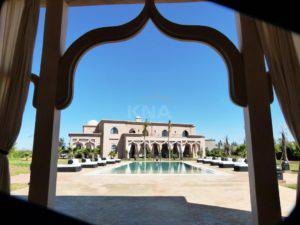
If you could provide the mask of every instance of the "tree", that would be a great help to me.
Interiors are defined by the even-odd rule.
[[[109,156],[112,158],[114,158],[117,154],[118,153],[114,150],[113,150],[109,152]]]
[[[231,155],[231,148],[230,150],[231,147],[228,140],[228,136],[225,137],[224,150],[225,154],[229,156]]]
[[[61,156],[61,155],[65,150],[65,145],[66,147],[65,143],[64,138],[59,138],[58,149],[58,155]]]
[[[281,143],[282,159],[282,169],[284,170],[288,170],[290,169],[289,164],[288,158],[287,155],[287,142],[286,135],[283,129],[282,128],[281,135]]]
[[[143,147],[144,155],[144,160],[146,160],[146,145],[145,140],[146,142],[146,136],[148,136],[148,133],[147,128],[149,125],[148,120],[146,119],[143,125],[143,131],[142,131],[144,139]]]
[[[94,154],[96,154],[102,156],[102,154],[103,152],[101,147],[99,146],[94,149]]]
[[[247,157],[247,153],[246,146],[245,144],[241,144],[240,146],[239,144],[235,150],[235,154],[238,156],[245,158]]]
[[[64,138],[59,138],[59,146],[60,148],[65,149],[65,145],[66,146]]]
[[[220,149],[221,149],[223,145],[222,141],[220,140],[217,145],[219,150]]]
[[[169,160],[171,159],[171,154],[173,157],[173,151],[170,147],[170,137],[171,129],[172,123],[171,125],[171,120],[169,120],[168,123],[168,146]]]

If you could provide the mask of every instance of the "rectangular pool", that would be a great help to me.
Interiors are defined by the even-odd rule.
[[[182,162],[133,162],[126,165],[119,166],[119,167],[113,168],[107,173],[111,174],[213,174],[214,172],[209,170],[198,168]]]

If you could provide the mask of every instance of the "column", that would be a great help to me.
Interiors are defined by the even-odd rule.
[[[161,160],[162,156],[161,152],[162,148],[162,144],[158,144],[159,157]]]
[[[136,158],[139,158],[140,144],[137,143],[136,146],[136,153],[135,151]]]
[[[193,158],[196,158],[197,157],[197,153],[195,152],[197,152],[197,148],[196,144],[194,144],[192,145],[191,143],[192,153]]]
[[[182,161],[183,157],[184,145],[183,144],[179,144],[181,145],[178,145],[180,149],[180,158]]]
[[[43,46],[42,60],[40,74],[40,80],[38,88],[36,118],[33,151],[30,182],[29,197],[29,201],[38,204],[49,207],[53,206],[54,199],[56,191],[57,158],[58,158],[57,152],[59,135],[60,121],[60,111],[56,109],[55,104],[59,60],[64,51],[66,28],[67,6],[63,0],[48,0],[46,4],[45,28]]]
[[[130,153],[132,143],[133,144],[132,142],[130,146],[127,142],[126,140],[125,156],[124,154],[124,156],[125,158],[130,159]],[[127,154],[126,152],[127,150]]]
[[[202,153],[202,158],[206,157],[206,150],[202,147],[200,147],[200,149]]]
[[[270,107],[269,79],[266,74],[263,53],[259,42],[259,38],[254,20],[244,15],[239,15],[239,22],[240,34],[239,34],[241,49],[243,56],[245,68],[246,88],[248,105],[244,109],[244,113],[246,137],[246,141],[248,154],[249,175],[252,212],[254,225],[272,225],[279,224],[281,217],[281,212],[279,198],[278,184],[276,174],[276,167],[274,145]]]

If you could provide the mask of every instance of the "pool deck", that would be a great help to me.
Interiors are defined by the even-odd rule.
[[[220,169],[214,166],[205,165],[194,162],[185,162],[191,165],[207,169],[214,170],[215,174],[109,174],[101,174],[99,171],[127,164],[130,162],[123,162],[121,163],[93,169],[85,169],[76,173],[58,173],[57,182],[57,192],[56,203],[54,208],[59,211],[95,224],[132,225],[207,225],[217,224],[219,225],[234,224],[238,225],[252,224],[251,215],[248,174],[247,172],[235,172],[231,169]],[[296,197],[296,191],[279,185],[281,201],[283,215],[288,215],[294,204]],[[21,189],[12,194],[26,196],[29,189]],[[296,180],[296,174],[288,174],[283,174],[289,179]]]

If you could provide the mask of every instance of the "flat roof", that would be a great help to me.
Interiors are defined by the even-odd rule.
[[[105,123],[118,123],[129,124],[138,125],[142,125],[145,123],[143,122],[132,121],[120,120],[101,120],[98,125]],[[182,127],[195,127],[195,125],[193,124],[174,123],[171,123],[171,126]],[[167,126],[168,124],[169,123],[155,122],[150,122],[147,124],[151,125],[162,126]]]

